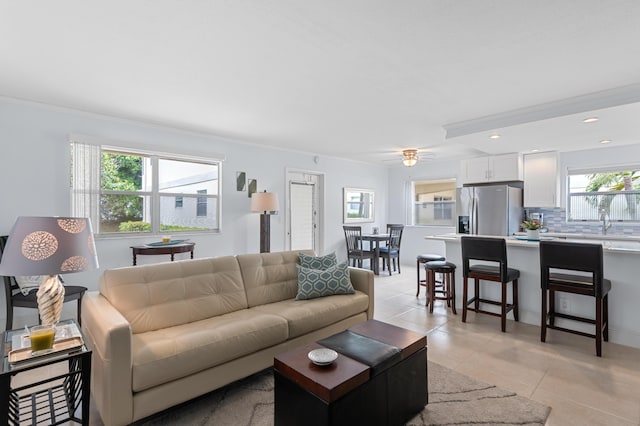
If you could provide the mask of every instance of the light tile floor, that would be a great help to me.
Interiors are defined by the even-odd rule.
[[[546,425],[640,425],[640,350],[612,343],[603,343],[603,357],[595,357],[595,343],[593,339],[549,329],[546,343],[540,342],[540,327],[508,320],[506,333],[501,332],[498,317],[469,312],[466,324],[461,321],[461,295],[457,295],[458,314],[454,315],[443,301],[436,301],[432,315],[425,308],[425,291],[422,287],[420,296],[416,298],[416,283],[415,268],[403,267],[403,274],[375,276],[375,319],[390,323],[427,334],[429,359],[462,373],[511,391],[553,407]]]
[[[640,350],[612,343],[603,343],[603,358],[595,357],[595,344],[593,339],[549,329],[546,343],[540,342],[538,326],[507,321],[507,333],[500,333],[499,318],[470,312],[466,323],[461,322],[461,306],[455,316],[443,301],[437,301],[433,313],[429,314],[425,306],[425,293],[422,287],[420,296],[416,298],[415,269],[405,265],[401,274],[375,276],[375,304],[374,317],[379,320],[427,334],[429,359],[462,373],[512,391],[553,407],[546,425],[640,425]],[[91,425],[98,426],[103,425],[92,403]],[[27,382],[52,374],[38,370],[33,370],[33,377],[25,377]],[[458,294],[458,306],[462,297]]]

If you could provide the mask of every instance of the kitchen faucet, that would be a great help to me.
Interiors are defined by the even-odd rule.
[[[602,221],[602,235],[606,235],[608,229],[611,228],[612,224],[611,223],[609,219],[608,221],[608,215],[605,209],[601,209],[600,214],[600,221]]]

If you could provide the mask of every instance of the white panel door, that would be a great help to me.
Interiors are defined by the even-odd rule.
[[[290,250],[316,249],[315,245],[315,217],[316,211],[314,201],[315,184],[303,182],[296,182],[290,181],[290,222],[291,226],[290,235]]]

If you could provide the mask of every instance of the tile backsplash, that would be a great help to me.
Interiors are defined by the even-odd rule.
[[[574,233],[602,235],[602,224],[599,222],[566,222],[566,210],[558,208],[557,209],[525,209],[529,212],[538,212],[543,213],[543,225],[549,232],[566,233]],[[636,235],[640,236],[640,224],[633,224],[613,221],[611,226],[607,231],[607,235]]]

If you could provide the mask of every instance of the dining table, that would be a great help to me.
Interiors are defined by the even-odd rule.
[[[390,237],[390,233],[379,233],[375,234],[371,233],[372,234],[362,234],[360,238],[362,242],[363,241],[368,241],[370,245],[370,251],[373,246],[374,255],[374,259],[372,259],[373,271],[375,275],[379,275],[380,242],[388,241]]]

